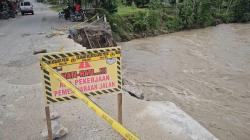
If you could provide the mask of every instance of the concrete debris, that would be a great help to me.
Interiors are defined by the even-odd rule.
[[[143,93],[142,90],[137,87],[138,86],[132,85],[123,85],[123,90],[130,94],[132,96],[137,98],[138,99],[144,99]]]
[[[54,120],[51,121],[52,129],[52,135],[53,139],[60,138],[68,134],[68,129],[64,127],[61,125],[60,124],[58,121]],[[46,127],[41,133],[42,137],[46,139],[47,140],[48,138],[48,131]]]
[[[97,48],[101,48],[112,47],[117,46],[116,42],[113,39],[110,29],[110,25],[108,24],[106,25],[90,25],[83,27],[79,29],[74,28],[69,29],[70,38],[71,38],[76,42],[80,44],[88,49]]]
[[[46,35],[47,38],[51,38],[55,36],[64,35],[65,33],[61,31],[53,31],[53,32]]]
[[[39,32],[36,34],[41,35],[45,34],[45,32]]]
[[[50,119],[53,120],[58,119],[60,116],[58,112],[53,111],[53,112],[50,113]]]
[[[136,83],[132,81],[125,78],[122,79],[122,84],[125,85],[136,85]],[[125,72],[126,74],[125,70],[126,72],[126,68],[122,73],[122,76],[125,77]]]
[[[69,34],[68,38],[73,39],[74,36],[77,36],[78,33],[76,29],[74,28],[70,28],[69,30]]]
[[[24,33],[20,35],[23,37],[32,35],[29,33]]]
[[[47,50],[45,49],[40,49],[42,50],[37,50],[33,51],[33,53],[34,55],[42,53],[47,53]]]

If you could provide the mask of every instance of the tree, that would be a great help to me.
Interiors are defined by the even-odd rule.
[[[236,0],[233,7],[234,19],[237,21],[243,22],[250,21],[250,0]]]
[[[146,7],[144,6],[150,2],[150,0],[134,0],[135,3],[137,7]]]
[[[185,1],[178,3],[177,8],[178,12],[177,14],[184,27],[189,28],[195,25],[196,26],[205,26],[213,24],[214,20],[212,14],[213,16],[212,4],[213,6],[212,0],[185,0]]]
[[[116,0],[102,0],[100,1],[101,5],[100,3],[101,7],[101,8],[105,9],[109,12],[112,13],[117,12],[118,5],[118,1]]]
[[[133,2],[133,0],[125,0],[126,2],[126,4],[127,6],[131,6]]]

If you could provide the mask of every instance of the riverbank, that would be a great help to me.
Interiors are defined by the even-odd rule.
[[[188,7],[188,3],[184,2],[177,5],[153,6],[152,5],[146,8],[140,8],[133,6],[118,6],[117,12],[111,14],[106,12],[105,14],[108,15],[108,20],[111,25],[114,37],[118,41],[127,41],[138,38],[142,38],[149,37],[180,31],[194,29],[203,28],[211,26],[214,26],[225,23],[242,23],[250,21],[250,9],[245,11],[237,12],[234,8],[238,7],[236,6],[230,9],[224,7],[224,9],[217,10],[211,5],[206,9],[202,12],[197,12],[197,9],[202,9],[202,6],[194,6],[194,8]],[[246,16],[237,16],[239,13]],[[250,5],[250,2],[247,4]]]
[[[124,1],[116,0],[111,2],[108,1],[104,2],[99,2],[98,4],[94,4],[90,2],[86,2],[81,5],[89,5],[95,8],[97,13],[100,15],[106,15],[108,20],[110,23],[113,32],[113,36],[117,42],[124,41],[128,41],[133,39],[153,36],[185,30],[201,28],[218,25],[224,23],[241,23],[250,21],[250,1],[240,0],[232,2],[233,1],[217,1],[211,2],[208,0],[195,1],[189,0],[176,2],[176,1],[163,2],[159,0],[151,1],[145,1],[143,2],[136,0],[134,2],[126,0]],[[52,9],[57,10],[61,9],[65,3],[60,6],[53,6]],[[49,4],[56,4],[54,0],[49,0]]]

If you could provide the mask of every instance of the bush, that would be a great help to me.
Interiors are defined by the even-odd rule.
[[[134,17],[133,22],[132,20],[133,29],[135,32],[140,33],[146,31],[147,31],[148,22],[147,20],[147,16],[148,16],[146,12],[138,12]]]
[[[245,22],[250,21],[250,0],[236,0],[235,5],[233,7],[233,12],[235,13],[233,13],[235,21],[238,22]]]
[[[115,37],[119,40],[120,40],[120,37],[122,41],[131,40],[134,36],[134,34],[142,34],[146,33],[146,34],[152,31],[160,29],[161,23],[161,19],[159,15],[160,15],[158,11],[139,11],[130,15],[122,16],[121,16],[117,14],[109,14],[107,17],[110,24]],[[106,13],[102,11],[103,15],[104,14]],[[101,10],[98,11],[101,12]]]
[[[105,9],[110,13],[114,13],[117,12],[118,5],[118,1],[116,0],[102,0],[101,3],[101,7]]]
[[[161,23],[161,18],[162,20],[161,15],[161,13],[159,11],[155,10],[150,10],[148,13],[147,21],[148,27],[149,29],[153,29],[157,30],[160,29]]]
[[[193,7],[192,3],[186,1],[182,3],[179,3],[177,7],[178,7],[178,16],[180,20],[180,21],[184,28],[191,28],[193,25],[195,21],[194,20],[194,15],[193,11],[194,12],[192,8]]]
[[[151,0],[148,5],[148,0],[127,0],[125,1],[132,5],[134,1],[136,5],[140,7],[146,4],[149,8],[138,8],[135,6],[125,6],[120,3],[120,6],[117,13],[111,13],[115,11],[109,9],[110,4],[106,3],[107,5],[102,7],[107,8],[111,14],[107,12],[108,20],[111,24],[112,29],[115,37],[120,38],[124,40],[128,40],[136,36],[158,34],[162,32],[160,31],[166,30],[170,32],[177,31],[184,28],[189,28],[204,27],[221,23],[238,22],[244,22],[250,20],[250,0],[235,0],[231,1],[209,0],[179,0],[179,2],[176,6],[175,0],[170,0],[172,5],[164,5],[161,0]],[[112,1],[110,0],[105,0],[105,2]]]
[[[116,13],[123,17],[128,16],[132,16],[138,13],[139,12],[145,12],[149,9],[143,8],[138,8],[134,6],[122,6],[118,7],[118,12]]]
[[[135,3],[137,7],[144,7],[151,1],[149,0],[134,0]]]
[[[165,21],[165,25],[168,31],[171,32],[180,30],[182,27],[180,23],[180,21],[177,17],[173,16],[168,16]]]
[[[130,40],[131,38],[130,33],[132,29],[130,28],[132,28],[130,24],[129,25],[127,21],[124,20],[127,20],[121,17],[117,14],[111,14],[113,15],[108,15],[107,18],[111,26],[112,31],[116,38],[116,39],[124,41]]]
[[[141,11],[128,18],[132,25],[133,29],[134,32],[139,33],[146,33],[146,32],[160,29],[161,25],[161,17],[159,11],[155,10],[149,10],[151,11],[147,11],[141,12]]]
[[[58,4],[58,0],[48,0],[48,3],[53,5],[57,5]]]
[[[228,13],[222,12],[224,13],[216,13],[214,16],[214,18],[217,20],[217,24],[222,23],[229,23],[234,21],[234,17],[233,17],[232,13]]]
[[[149,8],[154,10],[159,9],[161,9],[163,6],[161,0],[152,0],[151,2],[150,0],[149,7]]]
[[[200,26],[207,26],[212,25],[216,22],[215,21],[212,15],[214,14],[213,5],[212,1],[210,0],[203,0],[195,1],[191,0],[187,0],[180,3],[178,5],[178,17],[179,17],[181,22],[185,28],[188,28]]]

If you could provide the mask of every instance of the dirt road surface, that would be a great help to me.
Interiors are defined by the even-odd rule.
[[[124,93],[124,125],[134,132],[140,137],[145,140],[157,139],[161,140],[170,139],[178,140],[203,139],[212,140],[217,138],[224,139],[247,139],[249,135],[249,97],[249,47],[249,39],[243,35],[249,34],[249,25],[224,25],[214,28],[184,32],[153,38],[137,40],[126,43],[122,43],[124,56],[125,79],[136,81],[137,86],[143,89],[146,101],[136,99]],[[44,100],[39,65],[39,55],[33,55],[34,50],[46,49],[50,52],[62,50],[84,49],[70,40],[64,35],[49,38],[45,37],[52,32],[54,27],[71,24],[57,19],[57,14],[44,5],[34,2],[35,15],[19,16],[15,19],[5,20],[0,21],[0,106],[0,140],[36,140],[43,139],[40,134],[45,126]],[[80,101],[75,101],[66,103],[52,105],[50,110],[58,112],[61,116],[59,120],[62,124],[69,129],[69,135],[60,139],[65,140],[118,140],[122,139],[110,126],[98,117]],[[116,117],[116,95],[109,95],[92,99],[101,106],[112,116]],[[219,34],[221,38],[206,36],[201,35],[210,33]],[[233,33],[237,34],[229,38],[224,38],[224,34]],[[211,51],[208,47],[211,40],[215,40],[216,44],[211,44]],[[206,126],[213,134],[206,130],[202,125]],[[225,46],[224,42],[228,43],[229,47]],[[188,113],[182,111],[179,106]],[[207,47],[203,48],[204,43]],[[241,42],[237,42],[240,38]]]

